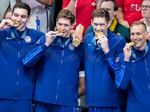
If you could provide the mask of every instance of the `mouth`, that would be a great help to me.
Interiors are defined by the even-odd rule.
[[[13,26],[15,27],[19,27],[20,26],[20,22],[19,22],[16,20],[11,21],[13,22]]]
[[[60,36],[64,35],[65,32],[62,30],[58,30],[57,33],[58,36]]]
[[[104,34],[105,33],[99,31],[95,32],[96,39],[97,38],[103,38],[102,34],[103,36]]]

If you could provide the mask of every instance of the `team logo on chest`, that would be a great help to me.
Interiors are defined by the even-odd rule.
[[[29,36],[25,36],[24,40],[26,43],[30,43],[31,41],[31,37]]]

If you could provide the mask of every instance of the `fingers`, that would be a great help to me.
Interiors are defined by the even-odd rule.
[[[73,40],[74,41],[78,40],[82,41],[82,34],[81,34],[76,31],[71,31],[71,36]]]
[[[127,51],[131,50],[131,47],[127,42],[125,46],[123,49],[123,50],[127,50]]]

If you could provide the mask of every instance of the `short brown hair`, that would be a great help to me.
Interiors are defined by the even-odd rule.
[[[27,10],[28,14],[28,16],[30,16],[31,10],[30,6],[27,4],[23,2],[20,2],[16,4],[15,5],[13,8],[12,12],[14,12],[15,9],[18,8]]]
[[[134,21],[131,25],[131,27],[135,25],[142,25],[144,28],[146,32],[147,30],[146,24],[142,21]]]
[[[64,9],[60,11],[57,17],[56,21],[59,21],[57,20],[61,18],[65,18],[69,19],[71,24],[74,24],[75,20],[75,15],[71,13],[72,12],[66,9]]]
[[[100,17],[105,18],[106,22],[108,23],[110,19],[109,12],[107,10],[103,9],[98,9],[94,10],[94,12],[92,14],[92,19],[94,19],[96,17]]]

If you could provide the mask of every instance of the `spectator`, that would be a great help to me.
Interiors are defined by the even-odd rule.
[[[74,27],[75,29],[78,24],[82,24],[84,27],[84,33],[88,27],[91,23],[92,13],[95,8],[96,7],[91,4],[96,1],[94,0],[63,0],[63,8],[67,7],[69,3],[69,2],[73,2],[72,3],[71,7],[74,7],[71,9],[75,11],[76,19],[75,25]],[[68,8],[70,8],[69,6]]]
[[[148,0],[143,0],[142,5],[142,13],[143,19],[142,20],[146,25],[147,29],[149,33],[148,34],[148,38],[150,41],[150,1]]]
[[[141,11],[142,0],[116,0],[117,5],[118,3],[119,8],[118,10],[117,17],[119,21],[119,23],[124,24],[131,25],[133,21],[136,21],[141,19],[142,18]]]

